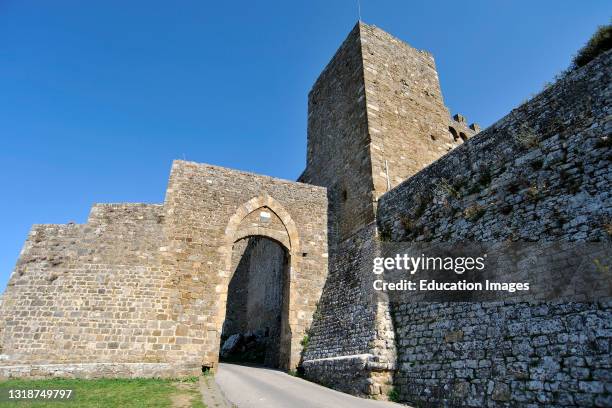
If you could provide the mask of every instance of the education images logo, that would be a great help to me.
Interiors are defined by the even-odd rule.
[[[453,272],[458,275],[462,275],[467,271],[483,271],[486,267],[485,262],[487,254],[477,257],[432,257],[424,255],[414,257],[407,254],[397,254],[393,257],[374,257],[372,272],[378,276],[382,275],[386,272],[392,272],[402,271],[410,275],[414,275],[420,271]],[[443,281],[423,279],[416,280],[401,279],[395,282],[388,282],[383,279],[375,279],[372,285],[376,291],[503,291],[512,293],[518,291],[529,291],[530,282],[492,282],[487,279],[483,282],[462,280],[456,281]]]

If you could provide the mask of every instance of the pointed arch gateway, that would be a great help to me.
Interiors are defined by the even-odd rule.
[[[263,237],[268,238],[278,243],[285,249],[287,256],[286,290],[284,292],[286,297],[282,318],[280,344],[280,368],[288,369],[295,368],[299,362],[299,350],[296,350],[295,341],[293,334],[297,332],[298,321],[295,300],[296,278],[299,274],[300,246],[300,241],[296,225],[291,216],[282,205],[271,196],[265,194],[253,198],[239,206],[235,212],[230,218],[224,233],[224,243],[220,249],[223,261],[223,269],[220,273],[222,280],[219,289],[219,302],[216,323],[217,330],[220,336],[225,321],[228,296],[228,288],[234,272],[232,268],[232,255],[234,243],[248,237]],[[242,222],[251,214],[258,211],[270,211],[280,220],[283,228],[268,228],[259,225],[255,226]]]

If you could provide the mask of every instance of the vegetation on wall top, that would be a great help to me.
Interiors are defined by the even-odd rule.
[[[573,69],[578,68],[587,64],[601,54],[612,48],[612,24],[607,24],[609,25],[600,26],[583,48],[579,50],[573,60]]]

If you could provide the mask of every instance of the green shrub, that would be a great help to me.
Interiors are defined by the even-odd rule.
[[[400,400],[400,395],[398,391],[395,387],[391,387],[388,392],[387,395],[389,401],[394,402],[399,402]]]
[[[537,185],[531,185],[527,191],[527,198],[531,201],[538,201],[538,200],[540,196],[540,192]]]
[[[580,49],[574,58],[573,63],[576,68],[584,66],[604,52],[612,48],[612,25],[600,26],[584,47]]]
[[[452,186],[446,179],[442,179],[438,182],[437,187],[438,187],[445,193],[449,196],[451,196],[455,198],[459,198],[460,194],[455,186]]]
[[[486,211],[484,207],[483,207],[478,204],[473,204],[464,210],[464,218],[469,221],[475,222],[483,216]]]
[[[517,142],[525,149],[537,148],[539,146],[539,142],[538,137],[534,131],[529,126],[523,125],[519,131],[514,136]]]

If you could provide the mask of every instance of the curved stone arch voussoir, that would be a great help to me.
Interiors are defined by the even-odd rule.
[[[281,204],[272,197],[268,195],[262,195],[251,199],[240,206],[232,216],[231,216],[225,231],[225,245],[232,245],[237,239],[238,228],[242,220],[248,215],[254,211],[262,207],[267,207],[275,213],[282,222],[287,232],[289,243],[287,249],[292,253],[299,253],[299,247],[300,245],[298,231],[295,223],[290,215]]]

